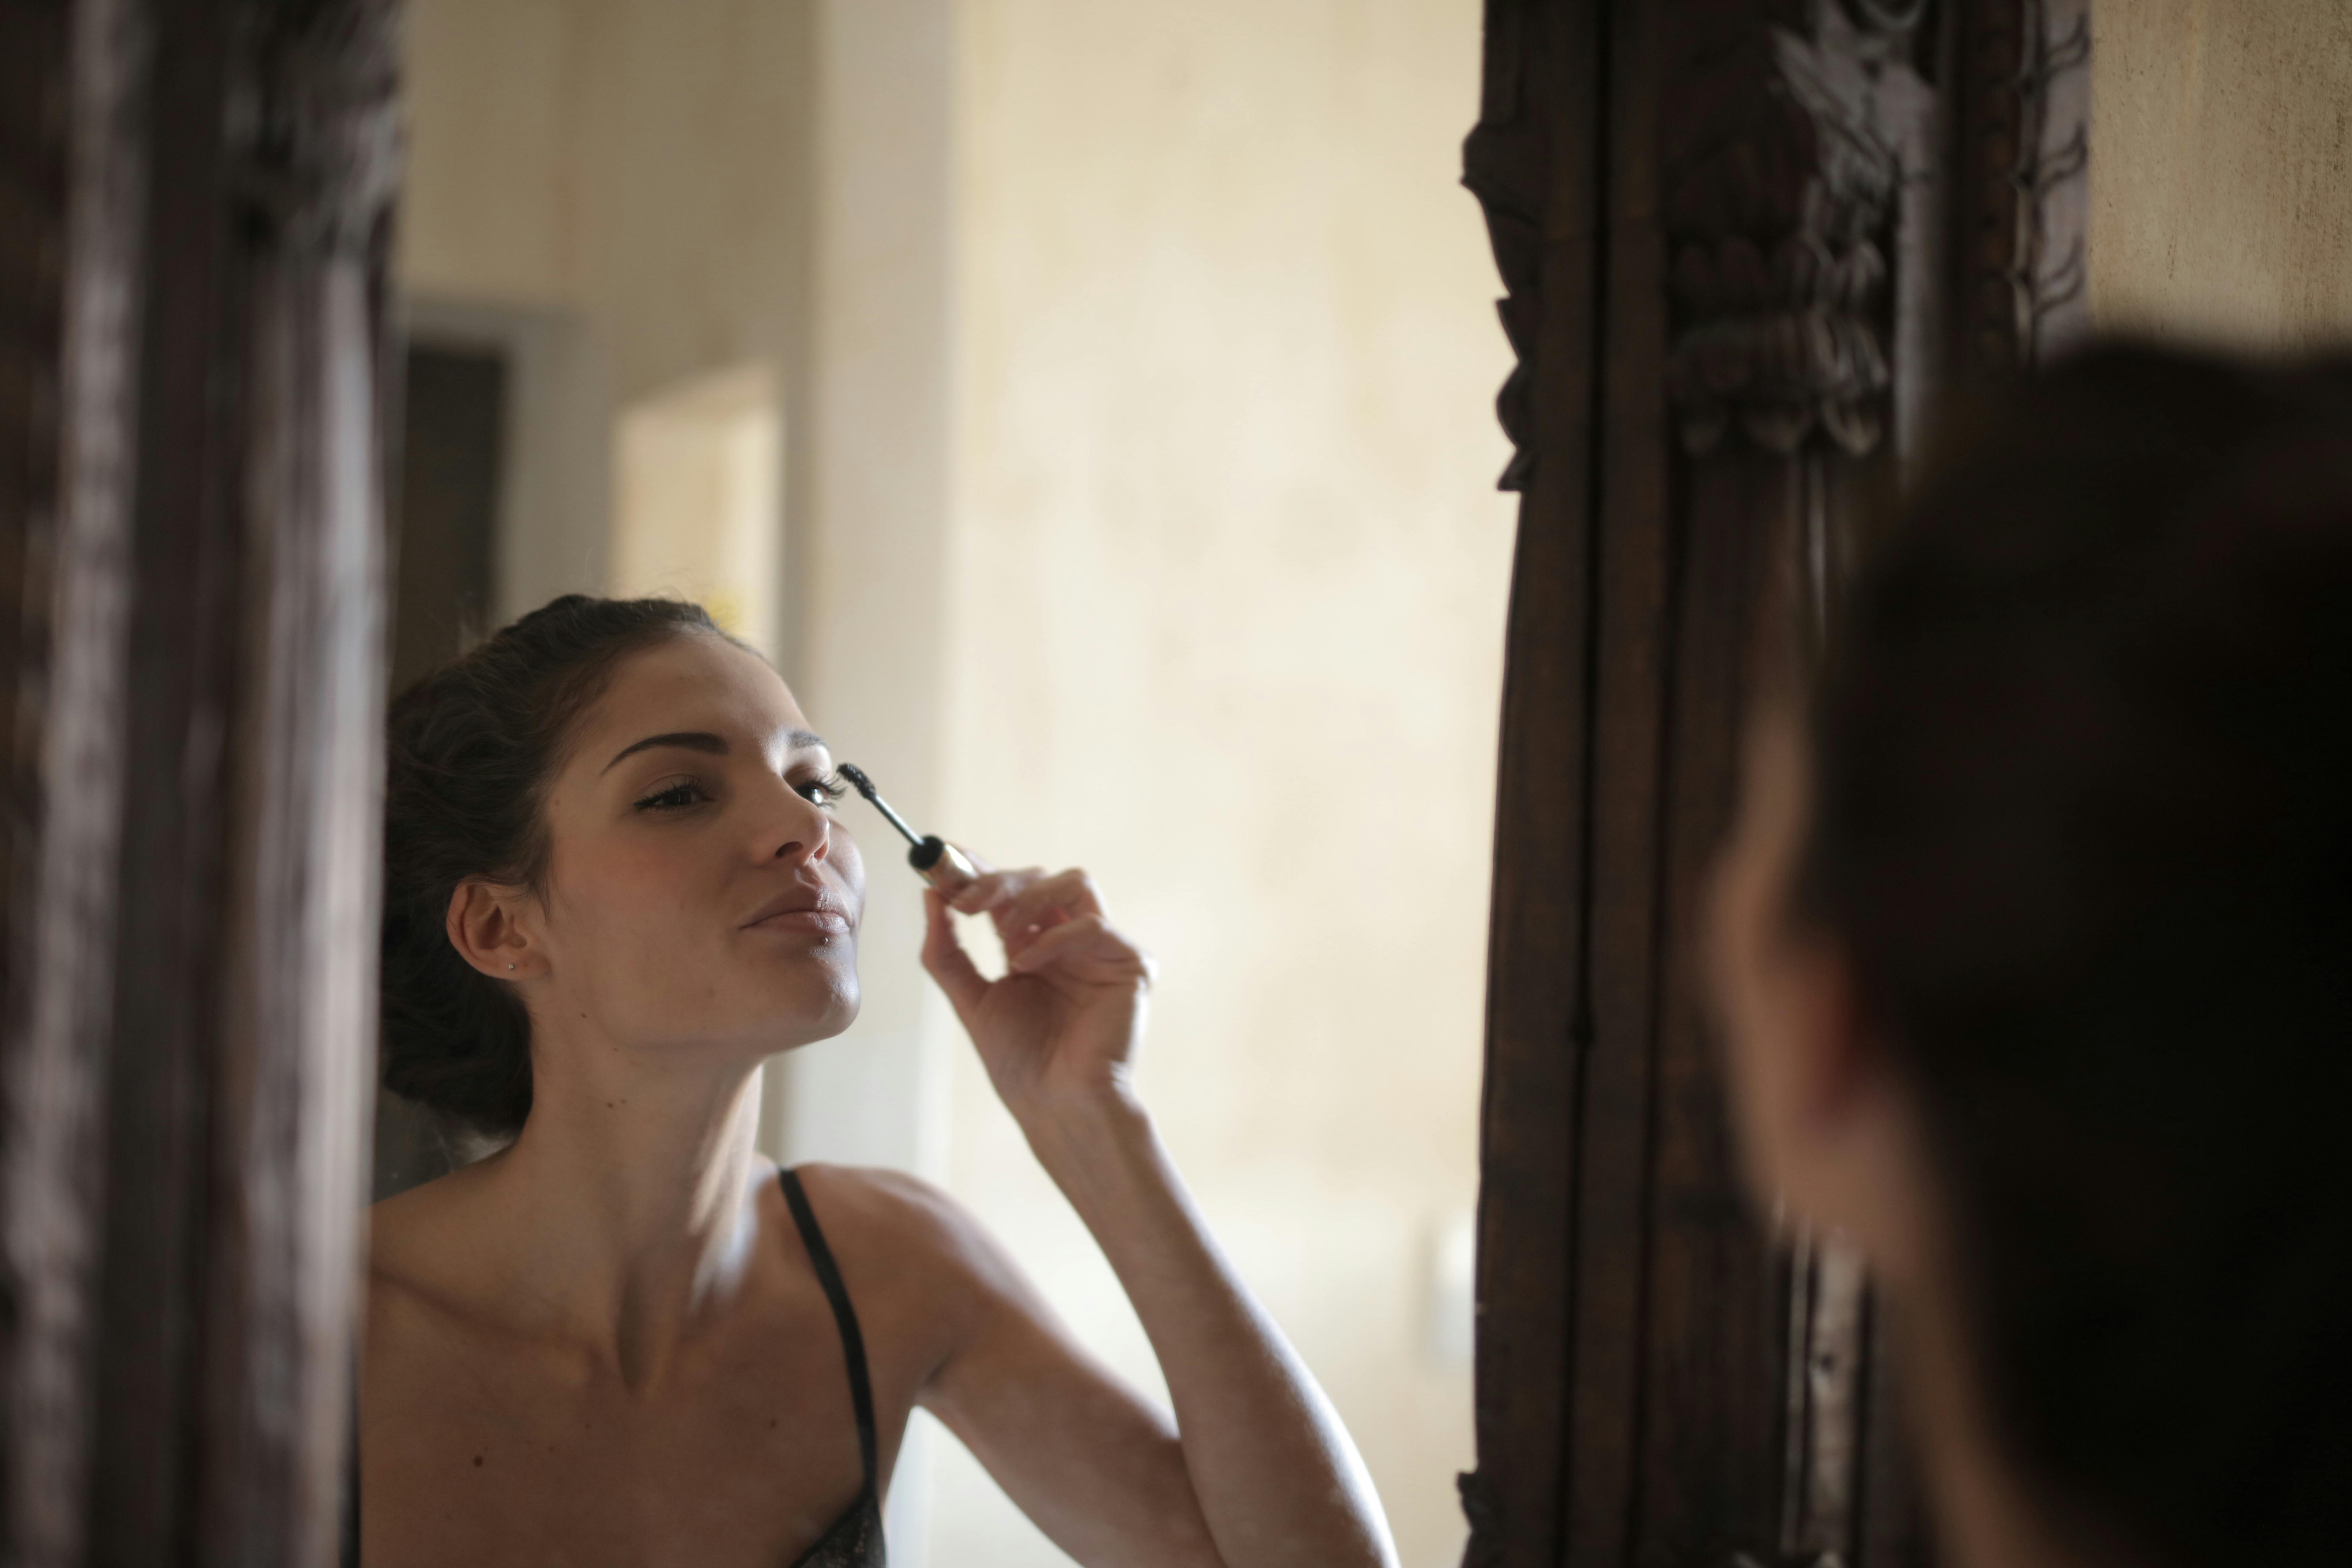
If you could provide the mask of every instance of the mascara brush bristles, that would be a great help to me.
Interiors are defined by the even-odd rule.
[[[925,841],[881,796],[869,776],[860,767],[845,763],[837,765],[837,773],[882,814],[888,822],[913,846],[920,848]]]

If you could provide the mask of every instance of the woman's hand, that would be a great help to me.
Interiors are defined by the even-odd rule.
[[[989,870],[950,899],[932,889],[925,894],[929,926],[922,961],[958,1012],[1002,1100],[1021,1123],[1131,1096],[1129,1075],[1140,1042],[1153,961],[1108,922],[1097,890],[1084,871]],[[992,982],[982,976],[957,938],[950,910],[990,917],[1006,951],[1007,973]]]

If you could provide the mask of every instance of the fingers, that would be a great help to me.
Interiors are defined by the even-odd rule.
[[[949,895],[946,906],[959,914],[985,914],[997,930],[997,940],[1004,943],[1004,958],[1013,969],[1029,969],[1020,959],[1049,932],[1090,919],[1099,931],[1109,931],[1101,896],[1088,874],[1074,868],[1049,874],[1032,865],[1023,869],[990,869]],[[1050,952],[1095,952],[1089,946],[1057,945]],[[1137,953],[1134,962],[1149,963]]]
[[[958,892],[952,904],[960,912],[990,915],[1009,955],[1021,950],[1040,932],[1078,917],[1106,913],[1097,891],[1086,871],[1075,868],[1050,875],[1035,868],[992,873]]]
[[[974,858],[973,864],[982,872],[974,880],[957,890],[950,900],[956,912],[977,915],[994,910],[1042,879],[1045,874],[1036,868],[1005,870],[992,869]]]
[[[954,931],[948,900],[933,889],[924,893],[928,929],[921,955],[923,965],[939,984],[960,1016],[969,1026],[972,1010],[977,1007],[990,985],[962,946]]]
[[[1152,981],[1155,967],[1149,956],[1115,929],[1098,912],[1074,916],[1041,932],[1016,952],[1008,953],[1008,969],[1013,973],[1035,975],[1050,970],[1094,984]]]
[[[1071,915],[1105,912],[1098,892],[1087,873],[1079,868],[1050,874],[1038,868],[1005,870],[988,870],[955,893],[951,903],[959,913],[1006,913],[1035,924],[1038,911],[1057,908]]]
[[[1083,869],[1072,868],[1037,880],[1006,902],[1000,920],[1014,927],[1059,924],[1061,919],[1073,919],[1087,915],[1103,916],[1107,913],[1092,880]]]

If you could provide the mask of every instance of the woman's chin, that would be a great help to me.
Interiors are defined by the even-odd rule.
[[[759,964],[742,977],[778,1024],[789,1027],[803,1043],[830,1037],[848,1027],[858,1014],[861,992],[854,940],[836,940],[815,944],[782,965]]]
[[[806,996],[792,1011],[790,1032],[793,1047],[819,1042],[841,1035],[852,1026],[859,1014],[862,998],[858,979],[853,968],[828,977],[829,982],[821,994]]]
[[[854,973],[837,994],[816,1032],[810,1037],[812,1041],[834,1037],[846,1031],[858,1017],[862,997]]]

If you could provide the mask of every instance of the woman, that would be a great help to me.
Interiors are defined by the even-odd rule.
[[[2342,1563],[2352,1551],[2352,1188],[2342,1129],[2352,1077],[2352,366],[2263,369],[2108,347],[2047,374],[1975,421],[1854,584],[1810,701],[1769,703],[1753,725],[1748,789],[1714,899],[1714,969],[1753,1184],[1809,1226],[1849,1237],[1874,1263],[1898,1315],[1904,1380],[1936,1515],[1953,1566]]]
[[[931,1409],[1065,1552],[1087,1564],[1385,1564],[1394,1558],[1369,1479],[1327,1400],[1217,1250],[1160,1142],[1130,1078],[1150,979],[1150,961],[1111,924],[1084,873],[988,872],[951,906],[992,920],[1008,952],[1008,973],[986,980],[960,946],[947,901],[931,893],[924,963],[952,1002],[1005,1103],[1116,1268],[1159,1354],[1176,1412],[1172,1424],[1080,1348],[980,1226],[940,1193],[898,1173],[815,1166],[781,1173],[753,1151],[757,1072],[764,1058],[841,1032],[858,1010],[856,946],[866,879],[856,843],[835,816],[835,764],[774,672],[688,605],[567,597],[529,616],[402,697],[392,712],[383,973],[387,1084],[511,1142],[500,1152],[375,1208],[362,1409],[362,1547],[369,1568],[532,1563],[860,1568],[883,1563],[880,1501],[912,1407]]]

